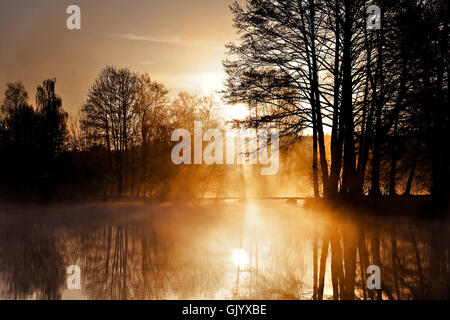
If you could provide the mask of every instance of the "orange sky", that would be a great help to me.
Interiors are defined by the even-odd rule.
[[[201,94],[206,94],[220,87],[224,77],[221,61],[224,57],[224,44],[237,38],[232,26],[232,18],[228,8],[233,0],[25,0],[0,0],[0,93],[2,97],[6,83],[21,80],[25,85],[33,102],[37,85],[47,78],[57,77],[57,92],[63,99],[63,107],[74,116],[84,101],[88,89],[101,69],[107,65],[125,66],[134,71],[149,72],[154,80],[162,81],[170,88],[172,98],[182,89]],[[66,9],[71,3],[81,6],[82,30],[69,31],[66,27]]]

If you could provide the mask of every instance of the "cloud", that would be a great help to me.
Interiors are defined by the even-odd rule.
[[[111,37],[117,38],[134,41],[141,41],[157,43],[177,45],[192,47],[203,48],[214,50],[224,50],[224,44],[216,42],[203,41],[199,40],[183,40],[177,37],[162,38],[151,36],[146,35],[146,36],[137,35],[133,33],[127,33],[123,34],[104,34]]]

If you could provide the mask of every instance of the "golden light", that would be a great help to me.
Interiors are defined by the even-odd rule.
[[[227,105],[223,107],[224,117],[225,115],[226,120],[242,120],[246,118],[250,115],[250,112],[248,108],[245,104],[241,103],[236,103],[238,104],[231,105]]]
[[[223,89],[223,84],[224,78],[223,71],[203,71],[205,72],[188,73],[183,75],[177,76],[170,75],[170,77],[166,79],[163,77],[158,77],[161,79],[166,81],[169,85],[175,86],[181,83],[183,84],[183,89],[190,91],[195,92],[201,95],[208,95],[217,91]]]
[[[241,268],[245,268],[247,266],[248,262],[248,258],[247,254],[244,249],[238,249],[233,252],[233,261],[236,266]]]

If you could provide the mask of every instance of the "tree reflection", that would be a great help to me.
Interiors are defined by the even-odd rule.
[[[261,223],[243,236],[237,224],[244,224],[244,219],[234,219],[245,211],[240,205],[231,208],[234,213],[228,219],[223,209],[214,211],[209,208],[192,209],[185,215],[170,213],[112,222],[108,222],[104,219],[86,224],[68,222],[60,223],[37,222],[25,223],[20,219],[0,223],[0,297],[10,299],[64,299],[67,266],[75,264],[81,267],[82,285],[80,297],[91,299],[165,299],[169,298],[192,299],[200,298],[305,299],[449,299],[448,236],[445,231],[449,223],[431,223],[404,218],[393,218],[320,213],[306,208],[300,217],[298,211],[286,212],[283,217],[274,214],[273,209],[261,210],[258,217]],[[367,289],[367,268],[370,264],[381,267],[381,290]],[[233,243],[240,243],[248,256],[246,267],[237,270],[232,260]]]

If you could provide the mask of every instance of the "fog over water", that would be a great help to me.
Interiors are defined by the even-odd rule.
[[[382,270],[383,298],[398,298],[402,299],[423,298],[430,278],[429,264],[432,224],[407,218],[369,218],[363,214],[344,217],[335,213],[309,208],[301,201],[295,205],[279,200],[266,201],[214,201],[191,204],[166,203],[157,205],[141,202],[115,202],[66,206],[22,206],[2,205],[0,220],[0,299],[225,299],[240,298],[263,299],[312,299],[314,283],[314,257],[323,259],[323,239],[336,237],[342,244],[342,252],[346,252],[345,243],[354,236],[353,243],[361,242],[361,233],[368,252],[356,261],[355,292],[357,298],[373,295],[365,287],[361,265],[366,256],[371,262],[381,259]],[[66,267],[77,264],[81,270],[81,290],[68,290],[66,286]],[[331,254],[329,249],[324,276],[324,299],[333,298]]]

